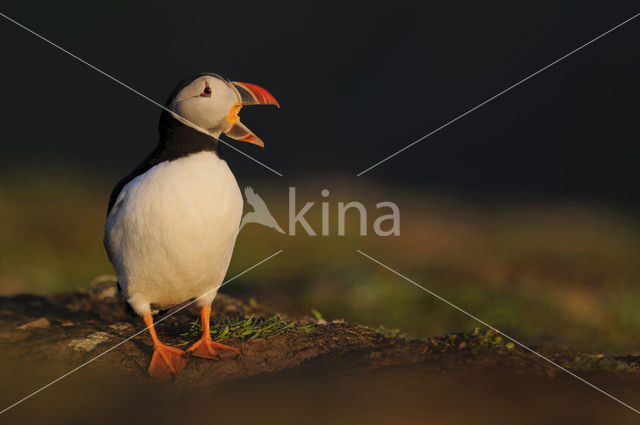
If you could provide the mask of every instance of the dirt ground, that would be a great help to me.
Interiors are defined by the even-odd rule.
[[[583,424],[600,423],[623,424],[640,422],[640,416],[615,401],[490,331],[480,329],[432,338],[415,339],[354,324],[283,316],[290,327],[266,338],[224,338],[224,343],[241,349],[240,357],[218,361],[191,359],[184,371],[173,380],[149,378],[145,372],[153,349],[147,331],[103,355],[1,415],[0,423],[104,424],[141,422],[172,423],[179,421],[254,423],[363,423],[524,424],[533,423]],[[113,287],[86,292],[43,297],[30,295],[0,297],[0,395],[3,409],[143,329],[142,321],[129,311]],[[640,358],[633,356],[616,357],[575,353],[538,347],[539,351],[633,407],[640,407]],[[199,312],[188,307],[157,325],[160,338],[168,344],[183,345],[197,339],[191,330]],[[214,304],[214,320],[267,319],[275,314],[258,305],[251,305],[220,294]]]

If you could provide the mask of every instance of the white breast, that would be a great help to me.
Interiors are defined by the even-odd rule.
[[[150,303],[162,307],[168,307],[202,295],[221,284],[228,268],[242,215],[243,199],[235,178],[225,162],[212,152],[202,152],[176,160],[159,164],[133,180],[124,187],[108,217],[105,232],[105,244],[124,293],[131,305],[138,314],[150,313]],[[215,290],[198,304],[210,303],[215,296]]]

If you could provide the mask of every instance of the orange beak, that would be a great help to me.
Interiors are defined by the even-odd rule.
[[[232,87],[236,90],[239,96],[240,100],[229,112],[227,116],[227,120],[232,126],[225,134],[234,139],[254,144],[264,148],[263,141],[244,125],[240,121],[238,114],[241,108],[246,105],[276,105],[279,109],[279,104],[273,95],[263,88],[254,84],[239,82],[231,82]]]
[[[243,106],[260,104],[265,105],[276,105],[279,109],[279,104],[275,97],[265,89],[257,85],[248,83],[237,82],[230,83],[234,86],[241,96],[241,103]]]

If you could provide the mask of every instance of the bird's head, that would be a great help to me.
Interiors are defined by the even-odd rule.
[[[209,73],[203,73],[183,80],[176,88],[167,102],[167,107],[175,118],[199,131],[218,137],[222,132],[234,139],[243,141],[263,147],[263,142],[241,122],[238,113],[243,106],[262,104],[279,106],[278,102],[268,91],[261,87],[253,84],[228,81],[218,75]]]

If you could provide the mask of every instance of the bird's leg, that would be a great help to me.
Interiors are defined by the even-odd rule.
[[[148,329],[152,339],[154,351],[148,371],[151,376],[158,377],[171,377],[181,371],[187,363],[188,359],[183,357],[185,353],[180,349],[168,346],[160,342],[155,331],[152,316],[146,313],[143,318],[145,324]]]
[[[217,359],[239,355],[240,350],[235,348],[224,345],[213,341],[210,335],[210,319],[211,307],[207,305],[201,308],[201,321],[203,333],[200,339],[187,349],[188,354],[198,357],[210,359]]]

